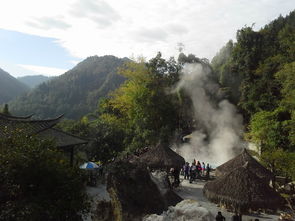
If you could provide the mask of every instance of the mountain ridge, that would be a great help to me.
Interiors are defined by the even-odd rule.
[[[4,104],[4,103],[8,102],[13,99],[28,91],[29,91],[29,87],[19,81],[7,72],[0,68],[0,104]]]
[[[117,88],[125,79],[124,77],[117,74],[117,69],[130,59],[126,58],[120,58],[110,55],[100,56],[102,57],[94,56],[89,57],[76,65],[75,67],[61,75],[47,82],[41,84],[27,94],[17,99],[13,100],[10,104],[10,109],[13,114],[30,114],[34,113],[35,117],[48,118],[64,114],[66,118],[73,119],[77,119],[90,112],[93,112],[97,107],[99,99],[105,97],[111,91]]]

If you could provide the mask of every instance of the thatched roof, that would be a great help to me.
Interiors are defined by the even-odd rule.
[[[264,182],[249,169],[250,164],[248,164],[233,170],[224,176],[217,179],[209,182],[205,184],[203,191],[205,196],[210,200],[216,203],[220,203],[226,206],[228,209],[235,210],[242,212],[248,211],[250,209],[255,210],[260,209],[277,209],[282,205],[283,201],[279,194],[274,191],[269,185]]]
[[[270,181],[270,180],[273,176],[273,174],[263,166],[256,160],[250,155],[246,149],[244,149],[243,152],[234,158],[230,160],[216,168],[216,169],[215,173],[217,177],[223,176],[230,172],[234,169],[241,167],[247,162],[248,162],[248,168],[260,178],[265,180],[266,181]]]
[[[139,156],[139,160],[144,163],[148,166],[153,169],[169,169],[173,167],[174,168],[181,168],[185,163],[185,162],[184,158],[169,148],[168,144],[165,144],[161,143],[154,147],[153,147],[147,152]]]

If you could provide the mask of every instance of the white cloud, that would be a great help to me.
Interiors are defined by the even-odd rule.
[[[153,28],[144,28],[146,27],[139,29],[135,34],[134,32],[134,37],[139,41],[148,42],[155,43],[153,42],[163,41],[167,39],[168,35],[166,31],[162,28],[157,27]]]
[[[258,0],[254,1],[242,0],[160,0],[141,1],[137,0],[57,0],[29,0],[23,1],[11,0],[1,4],[0,12],[0,28],[8,29],[41,36],[52,37],[59,39],[59,43],[64,47],[74,56],[78,58],[84,58],[95,54],[100,55],[111,54],[121,57],[133,55],[143,55],[147,57],[155,56],[156,52],[160,51],[168,57],[177,53],[176,46],[177,42],[183,42],[187,53],[193,53],[200,57],[212,58],[219,49],[230,39],[235,38],[236,30],[250,24],[255,23],[255,28],[260,28],[281,14],[285,15],[295,8],[294,0]]]
[[[120,19],[120,17],[119,13],[110,6],[106,1],[102,0],[78,0],[72,7],[70,11],[70,14],[78,18],[85,18],[89,19],[98,25],[98,27],[105,27],[109,26],[114,22]]]
[[[33,72],[37,74],[48,76],[57,76],[62,74],[66,72],[68,70],[57,68],[41,66],[31,65],[19,64],[18,66],[22,67],[23,68]]]
[[[60,16],[55,18],[47,17],[35,18],[30,21],[26,22],[28,25],[36,28],[45,29],[51,29],[55,28],[60,29],[66,29],[72,26],[63,21],[63,17],[61,16]]]

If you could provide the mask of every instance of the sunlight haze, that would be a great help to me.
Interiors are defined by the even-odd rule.
[[[143,55],[147,58],[154,57],[159,50],[166,57],[174,56],[178,54],[177,45],[180,42],[184,44],[184,53],[195,53],[198,57],[211,59],[229,39],[235,39],[236,31],[246,25],[250,26],[254,25],[254,29],[258,30],[266,24],[280,15],[284,16],[294,9],[295,4],[294,0],[259,0],[255,1],[237,0],[188,0],[184,1],[170,0],[156,1],[158,0],[145,1],[125,0],[119,1],[111,0],[107,1],[101,0],[67,0],[61,1],[53,0],[38,1],[34,0],[20,1],[13,0],[2,3],[0,10],[0,66],[14,76],[21,76],[29,70],[31,74],[58,75],[71,68],[80,61],[92,55],[114,55],[120,57],[135,57]]]

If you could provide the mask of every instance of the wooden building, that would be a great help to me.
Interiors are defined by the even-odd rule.
[[[58,129],[54,128],[54,127],[61,119],[63,115],[56,118],[44,120],[37,120],[31,119],[32,115],[23,117],[6,115],[0,113],[0,138],[6,138],[13,135],[16,131],[24,134],[30,136],[35,135],[41,139],[46,139],[53,140],[56,144],[57,148],[59,148],[63,150],[70,155],[70,163],[73,167],[74,157],[74,153],[75,147],[88,143],[88,141],[77,136],[70,134]]]

